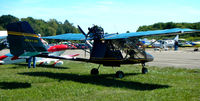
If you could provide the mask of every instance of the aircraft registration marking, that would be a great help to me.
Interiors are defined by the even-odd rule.
[[[23,40],[26,42],[38,43],[38,40],[28,39]]]

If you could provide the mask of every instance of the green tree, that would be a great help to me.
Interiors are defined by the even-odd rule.
[[[46,34],[45,32],[44,36],[52,36],[56,35],[56,30],[53,28],[49,26],[49,27],[46,28]]]
[[[19,19],[18,18],[11,15],[2,15],[0,18],[0,26],[2,26],[4,30],[5,28],[6,30],[6,26],[7,24],[19,21]]]

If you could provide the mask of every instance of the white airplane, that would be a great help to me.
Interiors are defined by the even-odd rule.
[[[27,59],[30,57],[26,56],[22,56],[16,57],[18,56],[13,56],[13,55],[9,53],[1,56],[0,57],[0,65],[10,64],[14,64],[27,62]],[[49,55],[61,56],[59,57],[68,58],[73,58],[79,55],[80,54],[68,55],[61,55],[66,51],[64,50],[69,49],[65,46],[67,45],[54,45],[56,46],[51,46],[48,50],[49,52],[53,52]],[[61,59],[56,59],[46,58],[36,57],[36,62],[40,65],[46,65],[59,66],[63,64],[63,61],[59,60]],[[65,49],[63,48],[66,47]]]
[[[45,58],[43,58],[37,57],[36,60],[37,63],[39,63],[39,65],[50,65],[50,64],[55,67],[58,66],[63,65],[63,61],[62,61],[59,59]],[[61,57],[71,59],[69,58],[73,58],[79,55],[80,54],[76,54],[72,55],[61,55]],[[53,62],[52,64],[50,63]]]
[[[179,39],[179,35],[177,35],[174,39],[170,40],[159,40],[153,43],[152,46],[156,48],[165,48],[163,49],[168,50],[168,47],[171,48],[174,46],[176,40],[177,42]]]
[[[7,32],[8,31],[0,31],[0,50],[1,50],[8,47],[8,44],[6,39],[8,35]]]
[[[0,31],[0,40],[3,39],[5,39],[6,38],[8,34],[7,35],[7,31]]]

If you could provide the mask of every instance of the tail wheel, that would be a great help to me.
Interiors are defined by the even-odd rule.
[[[124,77],[124,73],[121,71],[117,71],[115,75],[117,79],[118,78],[123,78]]]

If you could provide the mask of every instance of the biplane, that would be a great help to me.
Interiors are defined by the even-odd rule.
[[[89,59],[85,58],[66,58],[57,56],[49,55],[46,48],[43,43],[39,39],[37,34],[36,34],[28,23],[23,21],[23,22],[19,21],[21,22],[12,23],[7,26],[8,34],[8,41],[10,45],[10,49],[11,53],[12,54],[16,56],[28,56],[26,55],[32,56],[50,58],[62,59],[75,61],[79,61],[99,64],[99,68],[94,68],[91,70],[91,74],[94,75],[100,74],[98,70],[102,64],[104,66],[116,67],[120,67],[121,65],[128,64],[142,64],[142,73],[144,74],[148,72],[148,70],[145,66],[145,63],[148,62],[153,61],[154,57],[145,51],[145,49],[143,46],[142,42],[138,41],[140,37],[156,35],[173,35],[185,33],[190,33],[199,32],[199,30],[189,29],[182,29],[178,28],[162,30],[150,31],[139,32],[115,34],[105,34],[103,28],[95,25],[92,27],[87,29],[90,31],[86,33],[82,30],[80,26],[77,27],[80,29],[81,33],[70,33],[53,36],[41,37],[44,39],[70,40],[80,40],[84,41],[90,45],[90,47],[89,51],[85,50],[86,51],[90,53],[90,55]],[[117,71],[116,73],[116,77],[120,78],[124,77],[124,73],[121,71]]]

